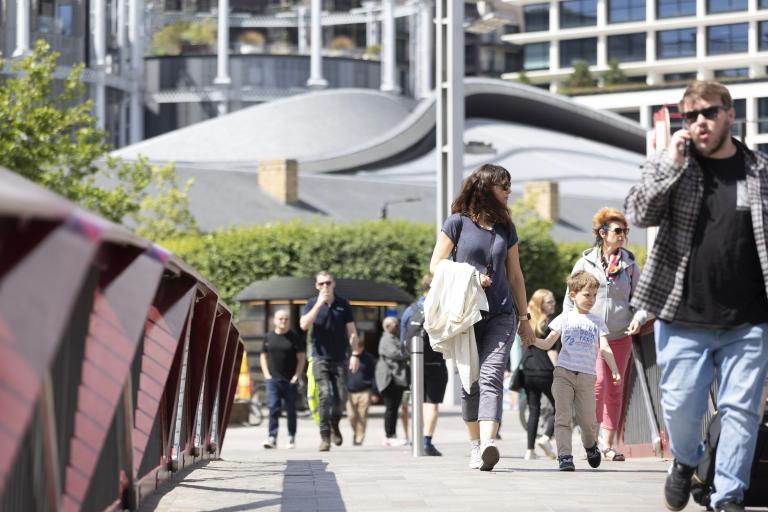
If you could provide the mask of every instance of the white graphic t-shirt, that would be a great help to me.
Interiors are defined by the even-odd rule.
[[[573,310],[566,313],[562,313],[549,324],[550,329],[560,333],[562,347],[557,360],[557,366],[576,372],[581,372],[596,375],[596,362],[599,346],[599,335],[608,335],[608,330],[602,319],[591,313],[581,314]]]

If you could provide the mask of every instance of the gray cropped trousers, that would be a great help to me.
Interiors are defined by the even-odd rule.
[[[503,379],[507,361],[515,335],[517,326],[517,315],[513,313],[506,314],[502,313],[483,320],[474,325],[475,333],[479,356],[480,370],[479,380],[472,385],[468,394],[462,387],[462,417],[464,421],[470,422],[488,420],[500,422],[502,414],[503,388]]]

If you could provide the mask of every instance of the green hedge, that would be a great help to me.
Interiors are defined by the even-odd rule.
[[[233,228],[203,235],[195,235],[167,241],[162,244],[194,267],[217,287],[224,300],[237,310],[232,297],[254,281],[277,276],[311,276],[320,269],[327,269],[338,277],[368,279],[394,284],[418,296],[420,278],[428,268],[435,237],[434,225],[402,221],[385,220],[348,223],[308,222],[298,221],[268,225]],[[565,288],[565,280],[577,259],[590,244],[554,243],[549,234],[549,224],[533,216],[521,215],[515,217],[520,241],[520,259],[529,295],[537,288],[549,288],[561,301]]]

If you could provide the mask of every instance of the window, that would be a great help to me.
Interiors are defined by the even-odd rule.
[[[646,57],[646,33],[634,33],[607,37],[607,54],[608,60],[612,59],[616,59],[620,62],[643,61]]]
[[[689,81],[696,80],[697,76],[697,72],[680,72],[678,73],[674,73],[664,74],[663,77],[664,81],[669,82],[674,82]]]
[[[725,12],[739,11],[743,11],[747,10],[747,0],[707,0],[707,11],[709,14]]]
[[[532,70],[549,69],[549,45],[548,41],[543,43],[539,43],[527,44],[523,46],[523,69],[528,70]]]
[[[757,98],[758,106],[758,133],[768,133],[768,97],[763,98]]]
[[[560,67],[571,67],[575,61],[580,60],[586,61],[590,65],[596,64],[597,56],[597,38],[586,38],[582,39],[577,39],[560,41]]]
[[[609,0],[608,5],[608,23],[620,23],[624,22],[645,20],[646,16],[646,11],[645,0]]]
[[[758,144],[756,149],[766,154],[768,154],[768,143],[764,143],[762,144]]]
[[[768,50],[768,21],[764,21],[759,23],[759,27],[758,44],[759,50]]]
[[[733,106],[735,113],[735,117],[733,125],[731,127],[731,135],[735,137],[739,138],[743,141],[746,131],[746,99],[735,99],[733,102]]]
[[[688,16],[696,16],[696,0],[657,0],[657,18],[664,18]]]
[[[181,11],[182,9],[182,4],[181,0],[165,0],[164,4],[165,6],[165,10],[168,11]]]
[[[578,27],[585,26],[592,26],[596,25],[597,4],[596,0],[566,0],[560,2],[560,28]]]
[[[760,0],[758,8],[761,9],[768,9],[768,0]]]
[[[639,110],[632,110],[634,111],[630,111],[616,112],[620,115],[634,121],[639,123],[640,121],[640,114]]]
[[[715,70],[715,78],[724,78],[749,77],[749,68],[733,68],[731,69]]]
[[[713,55],[748,52],[748,23],[742,23],[740,24],[733,24],[713,26],[707,27],[707,55]]]
[[[549,3],[542,3],[540,4],[530,4],[524,6],[524,32],[545,31],[549,30]]]
[[[696,55],[696,28],[687,28],[683,29],[660,31],[657,34],[657,59],[667,59],[694,56]]]

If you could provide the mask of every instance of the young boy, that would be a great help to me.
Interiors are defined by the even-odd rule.
[[[544,350],[550,349],[558,339],[562,336],[562,347],[557,360],[552,388],[555,401],[555,435],[558,453],[559,470],[564,471],[574,471],[571,420],[575,415],[575,423],[580,427],[582,440],[590,466],[597,469],[601,462],[601,454],[596,441],[597,432],[595,390],[597,353],[598,347],[612,374],[614,385],[619,385],[621,378],[606,336],[608,329],[600,318],[589,312],[595,303],[599,284],[596,278],[585,271],[579,271],[568,278],[569,294],[575,305],[575,309],[559,315],[549,325],[551,331],[546,339],[537,338],[535,346]]]

